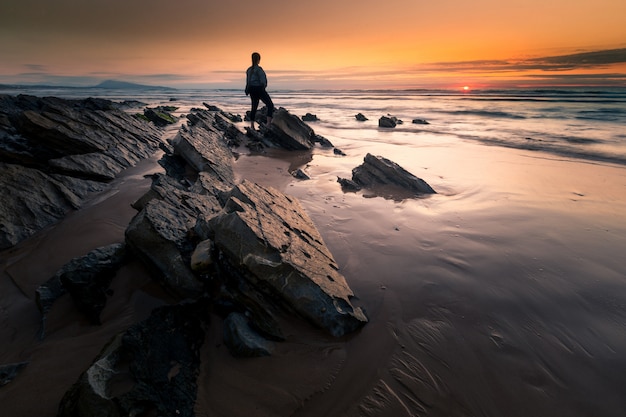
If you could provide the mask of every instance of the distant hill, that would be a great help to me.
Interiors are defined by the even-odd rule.
[[[158,86],[145,85],[127,82],[122,81],[110,80],[106,80],[97,85],[91,88],[116,89],[148,89],[171,90],[175,90],[174,88]]]

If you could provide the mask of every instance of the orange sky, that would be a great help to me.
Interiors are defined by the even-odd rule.
[[[252,51],[259,51],[272,88],[389,88],[454,87],[467,84],[478,86],[517,85],[605,84],[626,86],[626,0],[516,0],[430,1],[408,0],[318,0],[306,3],[293,0],[236,1],[186,0],[2,0],[0,7],[0,83],[36,83],[74,85],[93,85],[105,79],[116,79],[154,85],[239,88]]]

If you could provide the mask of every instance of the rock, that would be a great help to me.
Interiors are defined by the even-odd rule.
[[[327,148],[331,148],[335,146],[327,139],[320,135],[316,134],[314,134],[313,137],[313,141],[320,144],[320,146]]]
[[[224,255],[222,261],[237,267],[255,289],[281,301],[284,305],[335,336],[341,336],[357,329],[368,321],[360,307],[354,307],[351,302],[353,295],[330,252],[310,219],[296,200],[285,195],[272,188],[266,188],[245,180],[232,190],[223,212],[208,220],[217,247]]]
[[[251,357],[270,356],[275,349],[273,343],[263,338],[250,327],[247,319],[243,314],[237,313],[230,313],[224,322],[223,335],[225,345],[228,347],[230,353],[236,357]]]
[[[397,124],[401,124],[401,120],[400,122],[396,117],[389,116],[382,116],[379,120],[379,127],[386,128],[392,128],[396,127]]]
[[[399,187],[415,195],[428,194],[436,193],[425,181],[415,176],[404,169],[397,164],[381,156],[374,156],[368,153],[364,159],[364,163],[352,170],[352,180],[361,187],[368,188],[379,185],[387,186],[391,185]]]
[[[177,122],[177,118],[170,113],[171,109],[175,109],[177,108],[166,107],[161,106],[154,108],[146,108],[144,111],[144,116],[149,120],[159,127],[163,127],[169,124],[173,124]]]
[[[0,249],[10,247],[41,229],[61,219],[69,210],[79,208],[86,197],[105,189],[105,185],[123,169],[135,165],[140,159],[150,157],[157,149],[160,142],[160,133],[150,124],[137,120],[122,110],[123,104],[100,99],[66,100],[52,97],[40,98],[26,95],[12,96],[0,95],[0,189],[7,190],[0,211]]]
[[[205,102],[203,102],[203,104],[209,111],[216,112],[220,111],[222,110],[218,107],[214,105],[209,104]]]
[[[354,181],[350,179],[346,179],[344,178],[338,177],[337,181],[341,186],[342,190],[345,192],[354,192],[358,191],[362,189],[362,187]]]
[[[8,384],[16,378],[20,371],[24,369],[28,364],[28,362],[19,362],[21,363],[16,363],[4,365],[0,365],[0,387]]]
[[[279,146],[288,150],[306,150],[311,149],[314,145],[313,139],[314,131],[297,117],[291,114],[285,108],[280,108],[275,111],[272,122],[268,128],[270,139]]]
[[[423,119],[413,119],[412,122],[414,124],[421,124],[426,125],[430,124],[429,122]]]
[[[200,111],[188,116],[191,122],[187,132],[181,129],[173,141],[174,153],[180,156],[194,169],[198,172],[206,172],[213,176],[217,188],[222,190],[231,188],[234,183],[234,175],[232,164],[234,157],[223,136],[213,125],[216,119],[215,114],[207,111]]]
[[[336,147],[333,151],[334,154],[337,155],[342,156],[346,156],[346,154],[341,150],[337,148]]]
[[[9,248],[40,230],[56,222],[62,218],[71,210],[79,208],[82,204],[85,194],[102,191],[105,185],[78,179],[72,180],[66,177],[50,175],[37,169],[10,164],[0,163],[0,187],[3,191],[3,201],[0,207],[0,249]]]
[[[200,350],[204,341],[204,321],[207,313],[200,302],[184,305],[166,306],[154,310],[148,319],[131,327],[125,332],[117,335],[104,348],[92,364],[64,396],[59,406],[58,417],[90,416],[99,417],[117,417],[133,415],[155,415],[193,417],[200,363]]]
[[[124,168],[110,157],[101,153],[89,153],[80,155],[71,155],[56,159],[51,159],[49,163],[56,171],[65,175],[79,177],[105,182],[113,180]]]
[[[51,278],[36,290],[36,301],[39,309],[42,314],[42,325],[40,333],[40,337],[44,336],[46,316],[55,300],[66,292],[69,292],[78,310],[82,312],[94,324],[100,324],[100,315],[106,304],[107,292],[114,275],[126,259],[126,248],[124,244],[115,244],[96,249],[81,257],[74,258],[66,264]]]
[[[100,324],[100,315],[106,304],[107,295],[112,279],[125,260],[127,254],[125,244],[119,243],[93,250],[83,257],[75,258],[63,267],[55,276],[58,276],[62,285],[70,294],[78,310],[82,312],[94,324]]]
[[[368,118],[361,113],[358,113],[355,117],[357,121],[362,121],[362,122],[370,120]]]
[[[140,259],[156,273],[164,287],[181,297],[191,297],[196,298],[202,295],[204,289],[204,285],[191,269],[191,255],[195,245],[189,236],[189,232],[195,223],[195,216],[191,216],[188,212],[180,207],[163,200],[153,199],[132,219],[125,232],[126,242]]]
[[[318,117],[315,114],[307,113],[303,116],[302,117],[302,121],[307,122],[314,122],[319,121]]]
[[[199,273],[206,273],[212,270],[212,267],[215,261],[214,256],[215,250],[213,242],[210,240],[204,240],[197,245],[193,252],[191,256],[191,268],[194,272]]]
[[[308,180],[311,178],[301,169],[298,169],[291,172],[291,174],[294,178],[302,180]]]

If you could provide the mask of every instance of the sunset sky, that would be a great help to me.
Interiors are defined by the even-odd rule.
[[[231,1],[190,0],[3,0],[0,4],[0,83],[90,86],[107,79],[176,87],[241,88],[252,51],[259,51],[272,88],[455,88],[466,85],[476,88],[502,86],[605,85],[626,86],[626,0],[435,0],[320,0],[305,2],[295,0]]]

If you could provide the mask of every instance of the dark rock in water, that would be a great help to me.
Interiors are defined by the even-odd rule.
[[[414,124],[421,124],[426,125],[430,124],[429,122],[423,119],[413,119],[412,122]]]
[[[314,122],[319,121],[317,115],[309,113],[306,113],[303,117],[302,115],[302,120],[305,122]]]
[[[216,245],[232,265],[237,265],[252,286],[271,297],[278,299],[289,308],[335,336],[341,336],[357,329],[368,321],[360,307],[354,307],[351,302],[353,295],[330,252],[310,219],[297,201],[271,188],[266,188],[245,180],[233,189],[222,213],[209,220]]]
[[[403,122],[395,117],[391,116],[382,116],[379,120],[379,127],[386,128],[392,128],[396,127],[396,125],[400,124],[404,123]]]
[[[70,210],[79,208],[86,197],[104,189],[107,181],[111,180],[123,169],[134,165],[141,159],[149,157],[157,150],[161,135],[151,124],[140,121],[120,109],[122,105],[103,99],[67,100],[50,97],[44,98],[21,95],[16,97],[0,95],[0,189],[7,191],[0,209],[0,249],[10,247],[39,230],[59,220]]]
[[[114,337],[85,372],[64,396],[59,405],[58,417],[94,416],[99,417],[152,415],[193,417],[200,363],[200,350],[204,341],[204,325],[207,314],[201,302],[183,305],[167,306],[154,310],[148,319],[131,327],[125,332]]]
[[[25,368],[28,364],[28,362],[19,362],[21,363],[16,363],[4,365],[0,365],[0,387],[8,384],[14,380],[18,376],[19,372]]]
[[[274,350],[273,343],[263,338],[250,327],[247,319],[243,314],[237,313],[231,313],[224,321],[223,335],[225,344],[228,348],[230,353],[234,356],[239,357],[251,357],[270,356]]]
[[[357,184],[365,188],[369,188],[379,185],[386,186],[390,185],[399,187],[415,195],[436,193],[425,181],[415,176],[404,169],[397,164],[381,156],[374,156],[368,153],[364,159],[364,163],[358,167],[354,168],[352,172],[352,180]]]
[[[96,249],[84,256],[73,259],[65,265],[51,278],[36,290],[36,301],[39,309],[42,314],[42,324],[39,337],[44,337],[46,316],[53,303],[64,293],[69,292],[78,310],[82,312],[94,324],[100,324],[100,315],[106,304],[107,292],[114,275],[126,259],[126,248],[124,244],[115,244]]]
[[[346,156],[346,154],[341,150],[337,148],[336,147],[333,151],[334,154],[337,155],[342,156]]]
[[[357,121],[368,121],[369,119],[361,113],[358,113],[355,117]]]

